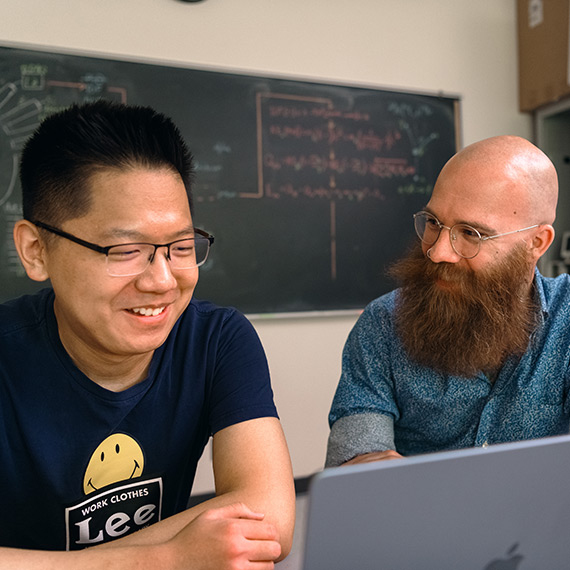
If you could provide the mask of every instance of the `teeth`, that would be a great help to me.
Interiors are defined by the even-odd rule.
[[[163,312],[163,311],[165,307],[160,307],[162,308],[136,308],[131,310],[135,313],[140,314],[146,316],[156,316]]]

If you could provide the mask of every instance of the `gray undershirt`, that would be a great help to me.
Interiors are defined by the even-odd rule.
[[[333,424],[329,437],[325,467],[332,467],[337,466],[359,455],[372,452],[395,449],[393,420],[389,415],[372,413],[365,413],[341,417]]]

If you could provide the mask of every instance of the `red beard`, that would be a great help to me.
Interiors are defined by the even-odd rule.
[[[415,248],[409,255],[390,268],[390,275],[400,282],[402,287],[395,314],[396,327],[405,348],[411,358],[420,364],[447,374],[471,377],[482,371],[493,376],[509,356],[523,354],[528,346],[530,335],[536,326],[537,310],[528,289],[528,277],[531,265],[526,249],[522,246],[514,249],[503,262],[488,270],[473,271],[448,263],[434,263],[425,257],[420,247]]]

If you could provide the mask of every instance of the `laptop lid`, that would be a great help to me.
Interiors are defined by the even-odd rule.
[[[366,570],[370,569],[443,570],[559,570],[570,567],[570,435],[536,440],[445,452],[366,464],[328,469],[316,475],[311,482],[304,543],[303,570]]]

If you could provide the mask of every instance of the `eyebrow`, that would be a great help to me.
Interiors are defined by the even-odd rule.
[[[117,239],[134,240],[134,242],[145,243],[149,243],[146,239],[145,234],[139,231],[133,230],[128,230],[120,228],[111,228],[102,235],[101,240],[112,240]],[[194,235],[195,231],[193,224],[169,235],[172,241],[180,238],[189,237],[189,234]]]
[[[485,234],[493,235],[498,233],[496,229],[490,227],[483,224],[471,221],[465,220],[460,220],[451,225],[464,224],[472,227]],[[439,221],[439,218],[433,210],[426,205],[423,210],[435,216]]]

